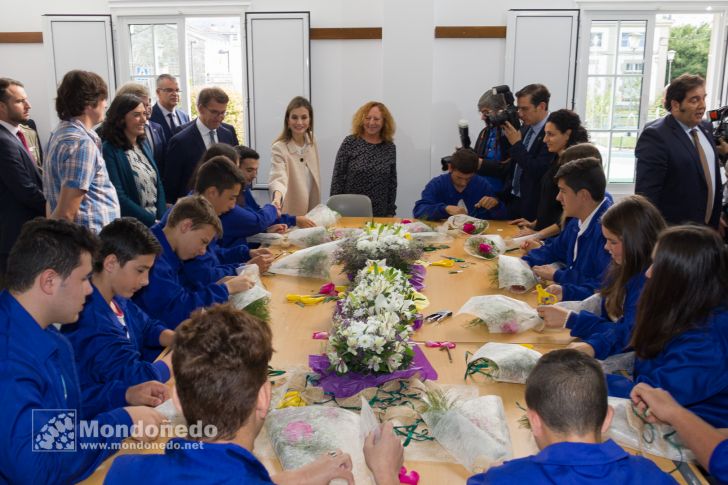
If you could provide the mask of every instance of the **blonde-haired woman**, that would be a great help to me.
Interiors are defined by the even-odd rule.
[[[383,103],[370,101],[358,109],[352,120],[352,134],[344,139],[337,153],[331,185],[331,195],[342,194],[360,194],[368,196],[372,203],[374,217],[390,217],[396,214],[397,176],[396,161],[396,148],[393,142],[395,124],[392,115]]]
[[[286,110],[282,132],[272,146],[272,158],[269,179],[269,190],[273,204],[286,214],[303,215],[320,203],[320,169],[317,145],[313,133],[313,110],[309,100],[299,96],[292,99]]]

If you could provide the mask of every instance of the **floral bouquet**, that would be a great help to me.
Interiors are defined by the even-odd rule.
[[[329,240],[335,240],[346,239],[352,237],[356,237],[360,236],[363,232],[363,230],[359,228],[346,228],[332,227],[327,229]]]
[[[483,235],[479,236],[472,236],[467,239],[464,244],[464,248],[467,253],[476,257],[488,260],[494,259],[505,252],[506,248],[504,240],[500,236],[494,235]]]
[[[414,240],[411,235],[407,232],[402,224],[385,224],[368,222],[365,226],[361,235],[344,240],[335,256],[336,262],[343,265],[343,271],[352,278],[360,270],[366,266],[368,260],[377,260],[386,259],[388,265],[408,273],[413,265],[422,255],[424,246],[421,242]]]
[[[524,302],[502,295],[472,296],[460,309],[458,314],[465,313],[472,314],[478,317],[470,323],[476,325],[486,325],[490,333],[520,333],[530,329],[539,329],[543,327],[543,323],[534,309]]]
[[[287,240],[285,235],[277,233],[259,233],[247,237],[246,240],[248,243],[252,243],[270,246],[287,246]]]
[[[353,288],[349,291],[337,309],[337,314],[333,315],[335,319],[354,318],[391,314],[396,315],[402,322],[412,322],[418,312],[417,301],[419,297],[405,274],[400,270],[386,266],[386,261],[368,261],[366,267],[360,271],[355,279]]]
[[[330,270],[333,263],[334,253],[342,241],[333,241],[297,251],[294,253],[284,257],[272,264],[269,270],[270,273],[294,276],[308,277],[326,280],[330,280]]]
[[[513,293],[522,294],[532,289],[536,284],[536,278],[532,270],[528,264],[520,258],[516,257],[502,255],[499,258],[497,270],[494,279],[500,289],[507,289]]]
[[[541,357],[540,353],[518,344],[488,342],[475,353],[467,357],[467,375],[473,375],[480,372],[496,381],[524,384],[531,371]]]
[[[445,223],[446,230],[457,230],[470,235],[475,235],[483,233],[489,227],[489,223],[485,220],[479,219],[463,214],[457,214],[459,215],[450,216]]]
[[[302,248],[306,248],[322,244],[331,241],[327,229],[323,227],[312,227],[310,228],[295,228],[288,232],[285,236],[292,245]]]
[[[321,456],[339,449],[351,456],[353,464],[353,473],[359,483],[369,477],[363,456],[361,442],[359,436],[361,423],[359,416],[353,412],[339,407],[314,405],[301,407],[289,407],[271,411],[266,419],[265,425],[273,448],[283,468],[287,470],[300,468],[314,461]]]
[[[254,282],[254,286],[248,290],[230,295],[229,300],[235,308],[244,310],[253,315],[265,321],[269,321],[270,317],[269,310],[269,306],[271,294],[264,286],[260,278],[259,267],[255,264],[252,264],[243,266],[237,270],[238,274],[246,274]]]
[[[405,230],[411,234],[431,232],[435,230],[425,223],[420,221],[412,221],[405,219],[400,222],[404,226]]]
[[[596,293],[580,301],[564,301],[558,302],[554,305],[563,307],[576,313],[583,311],[587,311],[595,315],[600,315],[602,312],[602,304],[603,306],[602,298],[600,293]]]
[[[671,426],[664,424],[656,424],[646,423],[633,406],[630,399],[619,398],[609,396],[608,403],[614,410],[612,422],[607,432],[607,436],[621,445],[643,452],[663,457],[672,460],[682,462],[695,462],[694,453],[684,446],[676,432]]]
[[[319,204],[309,211],[305,216],[314,222],[317,226],[324,227],[328,227],[336,225],[341,216],[339,213],[322,204]]]
[[[430,433],[442,447],[471,472],[481,472],[512,457],[511,442],[502,401],[499,396],[489,395],[463,401],[452,401],[443,405],[431,406],[422,413],[422,418],[428,426]]]

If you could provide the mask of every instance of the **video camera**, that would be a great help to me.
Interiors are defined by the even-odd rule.
[[[716,146],[719,142],[719,139],[722,138],[726,141],[728,141],[728,105],[714,110],[708,111],[708,115],[709,119],[713,125],[713,136]]]
[[[508,85],[501,85],[492,88],[492,92],[494,95],[501,94],[504,99],[506,107],[501,110],[488,115],[487,119],[492,126],[498,127],[502,126],[508,121],[515,129],[519,129],[521,125],[520,122],[515,104],[515,98]]]

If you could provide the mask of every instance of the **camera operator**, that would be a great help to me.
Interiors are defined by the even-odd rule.
[[[644,128],[637,141],[635,155],[637,159],[635,192],[648,197],[660,211],[669,224],[693,222],[718,228],[722,203],[722,187],[719,158],[711,130],[704,121],[706,92],[704,79],[698,75],[684,74],[671,81],[665,95],[665,107],[670,113]]]
[[[510,176],[511,166],[509,156],[510,144],[504,134],[502,124],[494,124],[492,120],[493,116],[506,109],[506,101],[502,93],[494,93],[493,89],[489,89],[480,98],[478,102],[478,109],[485,126],[478,135],[474,148],[478,156],[480,165],[477,173],[486,178],[496,192],[500,192],[503,188],[506,179]]]
[[[506,182],[502,194],[507,206],[509,218],[514,219],[522,218],[531,221],[536,219],[540,193],[540,186],[541,180],[546,172],[553,157],[544,142],[544,128],[548,114],[548,105],[550,98],[550,92],[543,84],[529,84],[516,93],[518,116],[523,124],[520,130],[507,121],[504,125],[503,130],[508,141],[511,145],[510,156],[513,167],[512,176]]]

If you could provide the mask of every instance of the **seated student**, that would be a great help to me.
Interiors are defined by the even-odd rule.
[[[658,239],[654,252],[652,265],[646,273],[647,281],[640,297],[635,325],[630,343],[636,353],[633,380],[620,375],[608,375],[610,395],[627,398],[634,384],[642,382],[665,389],[681,404],[715,427],[728,428],[728,251],[716,231],[708,227],[688,226],[675,226],[665,230]]]
[[[203,286],[226,277],[235,276],[237,268],[245,262],[249,264],[257,264],[261,272],[266,272],[272,261],[272,256],[269,249],[250,249],[244,244],[226,248],[220,247],[217,241],[221,238],[221,234],[209,242],[206,252],[184,263],[184,271],[191,281]],[[217,156],[203,163],[197,171],[194,188],[194,193],[201,195],[211,203],[218,217],[232,209],[244,183],[244,178],[241,172],[232,161],[223,156]],[[165,222],[167,214],[162,219],[161,224]]]
[[[421,199],[416,202],[413,213],[416,218],[428,220],[436,220],[445,219],[452,215],[465,214],[482,219],[503,219],[507,217],[505,205],[495,198],[495,192],[486,179],[476,173],[479,163],[477,154],[471,149],[458,149],[452,156],[447,173],[438,176],[431,180],[422,192]]]
[[[673,427],[677,432],[682,443],[694,453],[699,463],[720,483],[728,483],[728,434],[716,429],[694,414],[683,407],[675,401],[669,393],[661,389],[656,389],[644,383],[640,383],[633,388],[630,397],[640,413],[651,423],[665,423]]]
[[[572,336],[581,338],[585,342],[573,344],[590,355],[603,359],[613,354],[624,352],[629,344],[637,310],[637,303],[646,279],[645,274],[651,263],[651,255],[659,234],[666,226],[660,212],[645,197],[634,195],[626,197],[605,212],[601,220],[601,229],[606,241],[605,248],[612,257],[605,280],[606,284],[600,291],[603,300],[601,315],[596,315],[588,311],[572,312],[565,308],[553,305],[538,306],[539,313],[548,328],[570,328]]]
[[[534,367],[526,382],[525,397],[528,409],[527,416],[536,443],[541,451],[536,455],[508,461],[502,465],[469,478],[468,485],[530,483],[611,484],[625,483],[674,484],[676,480],[660,470],[652,461],[640,456],[632,456],[610,439],[602,443],[602,434],[609,428],[614,412],[608,405],[606,385],[600,363],[576,350],[562,349],[545,354]]]
[[[559,188],[557,199],[563,205],[565,217],[571,217],[560,234],[548,240],[545,245],[529,252],[523,259],[531,266],[538,277],[556,282],[547,289],[564,300],[579,300],[589,297],[601,286],[603,274],[609,263],[610,257],[604,247],[606,242],[601,230],[600,220],[605,211],[611,206],[611,200],[605,197],[606,178],[600,162],[594,158],[586,158],[571,161],[561,166],[555,177]],[[565,265],[560,270],[557,265]]]
[[[154,349],[160,350],[172,344],[174,332],[166,328],[162,322],[152,319],[130,300],[135,292],[148,284],[148,273],[161,249],[157,240],[145,225],[136,219],[127,217],[114,220],[100,231],[101,248],[94,258],[93,273],[91,279],[93,292],[88,299],[77,323],[64,326],[62,330],[73,346],[85,407],[90,415],[126,404],[126,393],[131,386],[149,381],[165,382],[170,378],[171,362],[169,357],[154,363],[145,361],[142,356]]]
[[[56,411],[75,411],[78,427],[84,407],[71,348],[67,341],[52,324],[66,324],[76,321],[91,287],[88,277],[92,269],[92,256],[99,242],[89,229],[66,221],[37,218],[26,223],[9,255],[6,280],[7,290],[0,292],[0,415],[4,421],[0,429],[0,483],[74,483],[87,477],[113,452],[125,436],[100,434],[96,437],[58,435],[54,437],[45,431],[48,422],[59,415]],[[154,409],[135,405],[98,414],[94,419],[100,428],[108,426],[128,430],[132,423],[155,427],[162,423],[163,417]],[[166,393],[166,387],[158,383],[147,383],[137,387],[130,397],[137,404],[141,404],[161,387]],[[74,452],[53,452],[52,447],[63,447],[64,443],[75,446]],[[79,428],[68,430],[76,433]]]
[[[220,305],[198,312],[178,327],[173,346],[173,364],[175,371],[174,401],[188,421],[199,423],[201,428],[216,427],[217,436],[213,438],[173,439],[162,455],[127,455],[118,457],[113,463],[106,478],[106,485],[125,484],[143,479],[146,484],[189,483],[287,484],[291,483],[326,484],[335,479],[343,479],[353,484],[350,456],[338,450],[329,452],[310,464],[298,469],[282,472],[271,478],[265,468],[251,452],[256,437],[262,428],[271,403],[271,385],[268,379],[268,364],[272,355],[272,332],[267,323],[228,305]],[[367,438],[364,449],[365,457],[379,485],[400,483],[397,478],[403,459],[403,448],[398,438],[392,433],[391,424],[381,428],[381,435],[375,443],[373,433]],[[189,446],[198,442],[204,446]]]
[[[173,329],[196,309],[227,301],[230,294],[244,291],[252,287],[252,283],[248,277],[241,275],[218,282],[201,285],[189,279],[183,268],[184,262],[205,254],[207,246],[216,237],[221,236],[222,228],[211,202],[199,195],[183,197],[172,207],[165,224],[157,224],[150,229],[162,246],[162,251],[149,273],[149,285],[136,292],[133,299],[148,315],[164,322],[167,327]]]
[[[252,186],[257,176],[259,164],[259,154],[253,149],[243,146],[233,147],[237,153],[237,164],[245,178],[245,187],[239,198],[236,206],[230,211],[221,216],[224,232],[220,245],[224,247],[229,247],[244,241],[248,236],[264,232],[282,232],[293,226],[301,228],[315,227],[315,223],[306,216],[296,216],[288,214],[283,214],[272,204],[265,204],[262,208],[252,195]]]

